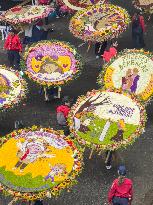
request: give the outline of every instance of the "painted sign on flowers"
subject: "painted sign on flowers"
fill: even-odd
[[[111,39],[116,37],[126,29],[130,21],[130,18],[126,10],[120,7],[109,4],[102,4],[98,5],[92,6],[77,12],[72,18],[70,22],[69,28],[75,37],[77,37],[85,41],[92,41],[101,42],[105,40]]]
[[[80,71],[81,66],[80,57],[72,46],[67,43],[58,41],[40,41],[42,42],[32,45],[25,53],[25,55],[27,67],[26,73],[28,77],[40,84],[50,86],[55,85],[63,85],[68,82],[72,80],[73,78],[77,77]]]
[[[15,106],[13,105],[19,103],[21,99],[25,97],[26,85],[26,83],[19,74],[18,72],[7,68],[3,66],[0,66],[0,109],[2,109],[3,110]]]
[[[31,129],[27,129],[16,131],[1,139],[0,156],[0,177],[1,189],[6,191],[10,194],[16,196],[14,197],[30,200],[41,199],[47,196],[56,195],[63,189],[73,184],[76,176],[81,171],[82,161],[82,156],[72,140],[69,139],[62,135],[58,132],[50,129],[40,129],[31,127]]]
[[[88,92],[86,96],[81,96],[77,101],[75,105],[73,106],[69,116],[69,123],[71,130],[77,138],[80,143],[91,147],[94,146],[98,149],[110,150],[114,150],[132,143],[136,138],[136,137],[140,135],[143,130],[144,124],[145,112],[144,107],[137,102],[136,99],[132,98],[128,95],[124,93],[116,92],[105,90],[93,90],[92,92]]]
[[[104,85],[108,88],[115,88],[120,89],[134,93],[138,96],[144,101],[150,100],[149,99],[153,93],[153,56],[151,53],[143,51],[144,50],[126,50],[122,52],[114,59],[110,63],[105,65],[106,69],[106,71],[104,75]],[[99,83],[102,83],[103,79],[103,75],[102,74],[99,78]]]

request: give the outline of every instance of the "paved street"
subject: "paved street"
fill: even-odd
[[[124,150],[118,152],[119,157],[117,162],[113,163],[113,167],[110,171],[106,170],[103,158],[95,153],[90,161],[89,158],[88,160],[90,151],[86,150],[84,159],[85,165],[82,174],[80,175],[78,184],[72,187],[70,192],[63,191],[59,198],[45,201],[45,205],[102,205],[107,204],[107,193],[112,181],[117,175],[117,168],[120,163],[125,163],[128,171],[128,177],[132,179],[134,183],[134,199],[132,205],[153,205],[153,122],[153,104],[151,101],[147,107],[148,120],[144,134],[131,146]],[[40,125],[46,127],[50,126],[56,129],[56,115],[55,108],[59,103],[57,100],[50,103],[45,103],[43,97],[39,95],[39,86],[28,80],[29,92],[27,96],[27,100],[17,107],[16,108],[5,113],[0,114],[0,137],[14,130],[14,122],[17,120],[22,120],[25,126]],[[80,95],[85,94],[87,91],[98,88],[96,80],[102,67],[102,59],[96,60],[94,53],[94,47],[91,48],[88,53],[86,52],[87,48],[86,44],[77,49],[82,55],[84,62],[84,68],[82,73],[79,78],[67,86],[64,87],[62,95],[68,95],[75,98]],[[76,47],[83,42],[75,38],[72,35],[68,30],[69,18],[67,18],[57,19],[53,22],[55,31],[49,34],[49,39],[54,39],[68,41]],[[130,26],[125,33],[121,35],[118,41],[119,45],[119,50],[126,48],[132,48],[131,29]],[[153,51],[153,42],[152,38],[153,28],[153,18],[147,24],[147,33],[145,37],[146,46],[146,50]],[[132,16],[134,10],[131,4],[131,0],[114,0],[113,3],[121,6],[127,9]],[[2,64],[7,63],[7,57],[4,51],[0,49],[0,63]],[[2,196],[0,196],[0,205],[7,205],[10,198]]]

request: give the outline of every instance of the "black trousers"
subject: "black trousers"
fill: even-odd
[[[9,66],[17,70],[20,70],[20,56],[19,51],[18,51],[11,50],[7,51],[8,56]]]
[[[102,42],[104,43],[96,42],[95,47],[95,54],[96,56],[100,56],[103,55],[104,52],[107,46],[107,41]]]
[[[106,166],[111,166],[112,162],[113,151],[106,151],[106,162],[105,160]]]

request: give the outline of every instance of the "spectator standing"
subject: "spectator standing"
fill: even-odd
[[[104,52],[107,47],[107,41],[105,41],[101,43],[100,42],[96,42],[95,47],[95,54],[97,59],[101,57],[100,56],[104,54]]]
[[[145,26],[144,19],[142,15],[141,16],[140,12],[137,12],[137,14],[136,12],[132,18],[132,36],[133,44],[134,48],[135,48],[139,49],[144,47],[145,46],[144,39],[144,32],[146,31]]]
[[[118,43],[116,42],[112,43],[111,44],[111,45],[109,49],[105,51],[104,50],[104,54],[102,56],[104,63],[108,63],[111,59],[117,55],[117,49]]]
[[[131,204],[131,203],[133,196],[133,184],[131,179],[126,178],[126,169],[124,165],[120,166],[119,165],[118,171],[119,177],[113,181],[113,183],[108,194],[108,198],[109,204],[116,205],[127,205]]]
[[[8,50],[7,51],[8,56],[9,66],[17,70],[20,70],[20,52],[22,52],[22,45],[19,37],[16,33],[16,32],[13,28],[9,30],[9,33],[4,44],[4,49]]]

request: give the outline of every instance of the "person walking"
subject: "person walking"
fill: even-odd
[[[16,32],[13,28],[9,30],[9,33],[4,44],[4,49],[7,50],[8,59],[9,63],[9,66],[15,69],[20,71],[20,52],[22,52],[22,45],[19,37],[16,33]]]
[[[67,124],[67,120],[69,112],[70,112],[70,108],[71,100],[68,96],[65,96],[62,101],[62,105],[58,106],[56,110],[57,114],[57,122],[60,127],[64,130],[64,135],[67,136],[70,134],[69,128]]]
[[[126,178],[126,169],[124,165],[120,166],[119,165],[118,171],[119,177],[113,181],[113,183],[109,191],[108,196],[108,200],[109,204],[116,205],[131,205],[131,204],[133,197],[133,184],[131,179]]]
[[[110,49],[106,49],[103,54],[104,55],[101,55],[103,59],[104,63],[108,63],[111,59],[117,55],[117,48],[118,44],[117,41],[113,43],[113,41],[111,44],[109,48]]]
[[[132,33],[133,47],[139,49],[144,47],[145,46],[144,39],[144,32],[146,31],[145,26],[144,19],[142,15],[141,16],[140,12],[137,12],[137,14],[136,12],[132,18]]]
[[[96,42],[95,47],[95,51],[96,59],[100,58],[101,54],[102,56],[107,46],[107,41],[105,41],[101,43],[100,42]]]

